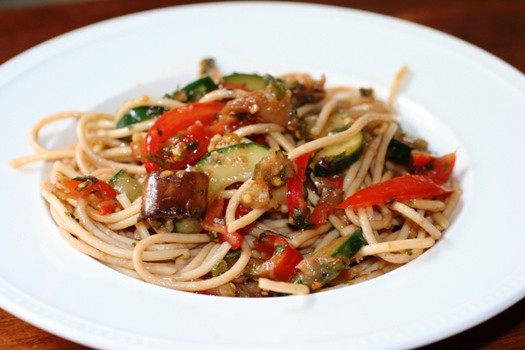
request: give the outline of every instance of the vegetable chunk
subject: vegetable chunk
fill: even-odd
[[[138,221],[142,221],[152,218],[186,218],[190,217],[199,218],[203,217],[207,208],[207,200],[208,178],[206,174],[198,172],[176,171],[165,170],[163,171],[155,171],[149,174],[145,180],[143,186],[141,211]]]

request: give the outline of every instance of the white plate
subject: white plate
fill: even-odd
[[[439,340],[485,321],[525,296],[525,233],[521,224],[524,189],[521,177],[525,170],[520,154],[525,148],[522,132],[525,128],[525,79],[518,71],[490,55],[466,43],[421,26],[378,15],[339,8],[282,3],[233,3],[176,7],[142,13],[106,21],[53,39],[28,51],[0,67],[0,94],[2,141],[2,241],[0,245],[0,306],[13,314],[52,333],[97,348],[265,349],[335,349],[410,348]],[[194,79],[200,58],[215,57],[224,71],[303,71],[318,75],[326,73],[329,82],[369,85],[384,95],[396,71],[406,63],[412,72],[397,102],[405,127],[429,139],[433,148],[441,153],[458,149],[458,171],[465,193],[451,227],[437,245],[414,262],[380,278],[356,286],[316,295],[267,299],[227,299],[173,291],[124,277],[71,248],[61,240],[39,194],[38,183],[45,174],[42,163],[14,171],[7,166],[8,159],[31,153],[26,137],[32,125],[40,118],[56,111],[102,109],[112,113],[123,97],[149,92],[155,95]],[[58,142],[49,132],[42,137],[50,143]]]

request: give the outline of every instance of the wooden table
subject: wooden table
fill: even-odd
[[[419,23],[453,35],[480,47],[509,63],[525,74],[525,0],[429,0],[425,1],[411,0],[386,1],[378,0],[330,0],[325,3],[381,13]],[[96,22],[118,16],[144,10],[203,1],[151,0],[107,0],[103,1],[80,2],[5,9],[0,11],[0,64],[31,47],[53,37],[74,29]],[[425,349],[457,348],[468,349],[514,349],[525,348],[525,298],[508,310],[474,328],[424,348]],[[85,349],[85,347],[45,332],[15,317],[0,309],[0,349]]]

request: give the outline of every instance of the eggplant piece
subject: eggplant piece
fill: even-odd
[[[208,176],[200,172],[195,172],[163,170],[150,173],[146,178],[143,183],[141,212],[138,219],[139,222],[152,218],[178,219],[191,217],[196,218],[203,218],[207,208]]]

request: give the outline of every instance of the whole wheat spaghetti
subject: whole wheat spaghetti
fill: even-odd
[[[402,123],[393,106],[407,68],[403,67],[396,75],[387,102],[377,99],[372,89],[341,86],[326,87],[326,77],[315,78],[307,74],[290,74],[279,76],[238,73],[222,74],[211,59],[202,63],[200,78],[162,97],[139,96],[131,101],[124,101],[114,114],[74,111],[58,113],[40,120],[30,132],[30,142],[35,154],[10,161],[14,168],[36,161],[54,161],[49,178],[42,181],[40,187],[61,236],[74,248],[115,270],[144,281],[177,290],[224,296],[257,297],[318,292],[375,278],[415,259],[436,243],[451,224],[450,219],[462,193],[459,183],[452,174],[456,154],[435,155],[425,140],[403,133]],[[77,143],[66,149],[48,149],[39,143],[39,131],[48,124],[67,118],[75,119]]]

